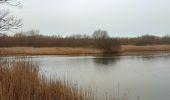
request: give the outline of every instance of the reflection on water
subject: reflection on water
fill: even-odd
[[[64,78],[68,79],[68,81],[74,81],[74,80],[81,86],[89,87],[89,86],[93,88],[93,90],[97,90],[96,94],[102,94],[106,92],[111,95],[119,96],[121,97],[125,95],[129,96],[130,100],[170,100],[170,85],[169,87],[170,81],[170,54],[166,54],[162,53],[164,54],[154,54],[141,55],[143,54],[137,55],[129,55],[123,56],[109,55],[87,56],[31,56],[26,59],[30,59],[34,62],[38,62],[40,65],[41,73],[39,74],[43,74],[48,78],[52,78],[54,79],[59,78],[63,79]],[[16,58],[14,57],[9,57],[12,58]],[[1,59],[3,59],[2,56]],[[122,98],[119,99],[122,100]]]
[[[101,65],[106,65],[106,66],[110,64],[114,64],[121,59],[120,58],[120,57],[115,55],[103,54],[104,55],[100,55],[96,56],[93,58],[95,63]]]

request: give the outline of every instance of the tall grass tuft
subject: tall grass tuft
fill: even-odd
[[[29,61],[21,61],[23,60],[12,61],[7,60],[5,61],[0,61],[0,100],[94,100],[96,97],[90,92],[81,90],[76,88],[76,86],[72,85],[73,86],[68,85],[67,82],[56,81],[50,80],[50,81],[39,75],[39,70],[38,65],[34,64]]]

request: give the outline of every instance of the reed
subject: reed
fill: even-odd
[[[0,48],[0,55],[71,55],[86,54],[95,54],[102,53],[103,51],[98,49],[90,48],[80,48],[76,47],[78,48],[66,47],[43,47],[39,48],[29,47],[6,47],[8,48],[3,47],[5,48]]]
[[[104,51],[100,49],[90,48],[70,47],[40,47],[42,48],[34,47],[1,47],[0,50],[0,55],[82,55],[97,54],[101,54],[105,53]],[[137,52],[135,53],[142,52],[146,52],[150,53],[157,52],[169,52],[170,50],[170,45],[147,45],[143,46],[127,45],[120,45],[122,46],[117,46],[119,47],[114,46],[112,51],[109,52],[112,53],[120,53],[118,54],[126,53]]]
[[[48,80],[44,78],[45,77],[39,75],[39,69],[37,64],[33,64],[32,62],[28,61],[24,61],[20,59],[16,60],[8,60],[10,59],[1,61],[0,62],[0,100],[93,100],[97,99],[93,94],[92,92],[82,90],[77,88],[78,87],[72,84],[67,84],[67,82],[66,81],[62,82],[59,80]]]
[[[170,45],[148,45],[142,46],[128,45],[122,45],[121,48],[121,52],[124,52],[122,53],[127,52],[152,52],[150,53],[155,52],[169,52],[170,50]]]

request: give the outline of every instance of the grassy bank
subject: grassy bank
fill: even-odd
[[[148,45],[142,46],[128,45],[125,45],[121,46],[121,51],[122,53],[135,52],[152,52],[150,53],[155,52],[169,52],[170,50],[170,45]]]
[[[79,48],[63,47],[43,47],[39,48],[27,47],[2,47],[4,48],[0,48],[0,54],[3,55],[71,55],[88,54],[99,54],[103,53],[103,51],[99,49],[89,48]],[[164,51],[169,52],[170,50],[170,45],[153,45],[141,46],[127,45],[123,45],[121,46],[120,47],[119,52],[122,53],[140,52],[166,52]]]
[[[98,100],[96,96],[91,92],[81,90],[75,87],[77,87],[77,86],[70,84],[69,85],[65,82],[61,82],[60,80],[57,81],[47,80],[41,76],[39,75],[39,71],[38,66],[28,61],[27,62],[23,61],[20,59],[16,60],[18,61],[0,61],[0,100]],[[108,99],[111,100],[115,100],[112,98]]]
[[[0,54],[3,55],[70,55],[85,54],[97,54],[102,53],[102,50],[90,48],[79,48],[63,47],[43,47],[39,48],[27,47],[9,47],[7,48],[0,48]]]

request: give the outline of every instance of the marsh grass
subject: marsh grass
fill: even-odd
[[[88,48],[80,48],[76,47],[78,48],[68,47],[43,47],[39,48],[29,47],[6,47],[8,48],[3,47],[5,48],[0,48],[0,54],[3,55],[70,55],[85,54],[99,54],[103,52],[104,51],[98,50],[100,49]]]
[[[170,45],[148,45],[142,46],[128,45],[122,45],[121,48],[121,52],[124,52],[122,53],[127,52],[152,52],[150,53],[155,52],[165,52],[166,50],[166,52],[170,51]]]
[[[106,52],[102,50],[101,49],[89,48],[72,47],[43,47],[39,48],[31,47],[1,47],[0,50],[0,55],[80,55],[97,54],[102,54]],[[119,46],[114,46],[112,51],[110,52],[107,51],[107,53],[120,54],[125,53],[138,52],[136,53],[142,52],[146,52],[150,53],[157,52],[169,52],[170,50],[170,45],[147,45],[143,46],[127,45],[123,45]]]
[[[59,80],[54,81],[45,79],[44,77],[39,75],[39,70],[38,65],[34,64],[29,61],[17,60],[18,61],[8,60],[2,60],[4,61],[0,61],[0,100],[93,100],[97,99],[92,92],[93,91],[84,91],[80,89],[78,89],[76,85],[72,84],[67,84],[67,82],[66,81],[62,82]]]
[[[97,94],[96,95],[92,88],[85,89],[84,87],[78,86],[79,85],[75,83],[77,82],[71,82],[65,79],[64,80],[58,79],[54,80],[50,79],[46,79],[43,75],[40,75],[39,69],[39,65],[24,57],[20,57],[22,58],[9,59],[11,58],[0,58],[0,100],[120,100],[119,97],[117,98],[111,95],[106,94],[105,93],[101,99]],[[126,99],[121,99],[124,100],[128,100]]]

